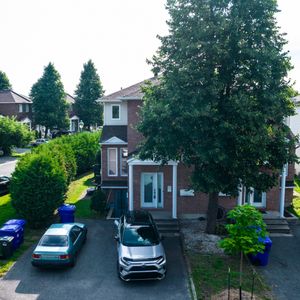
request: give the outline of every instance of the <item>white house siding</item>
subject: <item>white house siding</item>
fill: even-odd
[[[128,121],[127,114],[127,102],[125,101],[121,101],[123,102],[115,102],[109,103],[105,102],[104,105],[104,125],[127,125]],[[118,120],[113,120],[112,117],[112,106],[115,105],[120,105],[120,119]]]

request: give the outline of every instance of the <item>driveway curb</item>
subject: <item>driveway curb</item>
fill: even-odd
[[[187,270],[188,276],[189,285],[190,289],[190,292],[192,300],[196,300],[198,299],[197,296],[194,282],[192,276],[192,272],[190,262],[188,256],[186,255],[184,239],[184,238],[182,233],[180,229],[180,236],[179,234],[180,239],[180,243],[184,260],[185,265]]]

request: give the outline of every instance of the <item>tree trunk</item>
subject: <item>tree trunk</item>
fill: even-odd
[[[239,299],[242,300],[242,280],[243,264],[243,252],[241,252],[240,255],[240,267],[239,282]]]
[[[207,214],[207,218],[206,233],[210,234],[214,234],[216,229],[216,224],[218,208],[218,193],[214,192],[215,193],[209,193],[209,200]]]
[[[44,138],[47,138],[48,131],[48,127],[46,125],[45,130]]]

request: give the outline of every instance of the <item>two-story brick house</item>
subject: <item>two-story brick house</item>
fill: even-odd
[[[208,194],[195,192],[190,186],[191,169],[176,161],[169,161],[167,165],[162,166],[158,163],[150,160],[139,160],[137,153],[138,144],[144,137],[134,129],[139,120],[139,110],[142,104],[143,95],[141,91],[142,82],[101,98],[104,108],[104,124],[102,136],[100,142],[102,149],[102,189],[106,191],[109,202],[113,203],[118,213],[124,209],[146,209],[162,217],[198,217],[206,214],[208,201]],[[260,209],[267,211],[275,211],[283,215],[283,208],[291,203],[293,191],[293,187],[294,165],[289,165],[278,179],[278,186],[265,193],[260,193],[252,189],[242,188],[237,198],[229,197],[220,193],[219,200],[220,205],[228,209],[240,204],[247,202]],[[281,178],[286,186],[282,193],[280,186]]]
[[[15,117],[17,121],[28,125],[29,129],[32,125],[32,101],[27,97],[17,93],[10,89],[6,90],[0,91],[0,115],[4,116]]]

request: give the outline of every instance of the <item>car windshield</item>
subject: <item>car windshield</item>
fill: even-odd
[[[151,226],[136,226],[134,227],[128,227],[124,229],[123,238],[123,242],[122,240],[123,245],[128,246],[153,246],[159,244],[159,237],[157,231]]]
[[[40,246],[57,247],[63,247],[68,245],[68,239],[67,235],[44,235],[41,240],[39,244]]]

